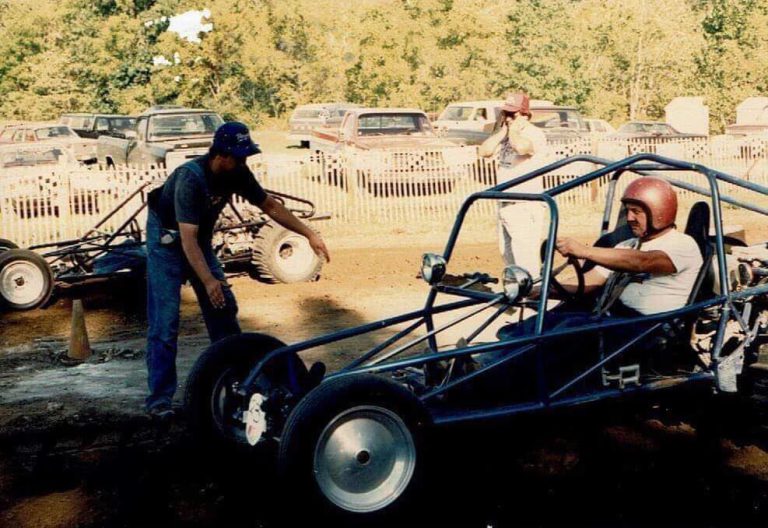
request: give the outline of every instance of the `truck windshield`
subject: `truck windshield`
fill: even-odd
[[[291,119],[320,119],[323,112],[327,113],[328,111],[323,108],[297,108],[292,115]]]
[[[366,114],[359,117],[358,130],[358,136],[383,135],[416,134],[432,135],[433,133],[430,123],[426,116],[422,114],[388,114]]]
[[[136,118],[110,118],[109,120],[111,129],[114,130],[119,131],[134,130],[136,126]]]
[[[79,130],[87,130],[91,128],[92,118],[87,116],[68,116],[63,118],[62,116],[61,123],[69,126],[74,129]]]
[[[675,133],[668,125],[661,123],[628,123],[619,128],[619,132],[626,133],[647,133],[652,134],[667,135]]]
[[[198,135],[212,135],[215,131],[223,122],[222,118],[216,114],[213,113],[209,114],[176,114],[152,116],[149,121],[148,134],[148,140],[168,137]]]
[[[439,120],[464,121],[469,120],[472,115],[474,111],[474,107],[460,106],[448,106],[439,117]]]
[[[539,127],[548,129],[553,128],[564,128],[577,130],[581,130],[585,129],[581,116],[577,111],[564,109],[550,110],[539,110],[533,109],[532,114],[531,123]]]
[[[77,137],[77,134],[71,129],[67,126],[54,126],[50,127],[47,127],[35,129],[35,135],[38,140],[42,140],[47,139],[65,137]]]

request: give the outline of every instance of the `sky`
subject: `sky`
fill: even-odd
[[[150,20],[144,24],[150,26],[156,23],[169,21],[169,26],[167,31],[176,33],[182,38],[192,43],[200,43],[200,33],[209,32],[213,30],[213,23],[206,23],[206,20],[210,20],[211,12],[206,8],[202,10],[192,10],[169,18],[163,17],[158,20]],[[169,66],[173,64],[179,64],[181,59],[178,53],[175,53],[172,61],[164,56],[157,56],[153,57],[153,64],[156,66]]]

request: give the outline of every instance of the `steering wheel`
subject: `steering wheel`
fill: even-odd
[[[557,292],[560,298],[566,302],[574,302],[583,298],[585,291],[585,273],[579,260],[571,256],[566,262],[553,268],[550,275],[550,283]],[[555,278],[569,266],[573,267],[576,274],[577,282],[577,289],[574,294],[565,289],[563,285]],[[540,249],[540,258],[543,266],[546,254],[546,248],[547,240],[542,242]]]

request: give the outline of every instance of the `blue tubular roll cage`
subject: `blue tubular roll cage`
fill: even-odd
[[[461,206],[442,255],[447,263],[454,249],[465,217],[472,204],[478,200],[539,201],[547,205],[550,220],[541,280],[542,284],[533,334],[491,343],[470,344],[472,340],[510,305],[503,294],[489,293],[437,284],[432,286],[422,309],[279,348],[265,355],[253,368],[238,390],[244,397],[254,393],[257,378],[266,364],[283,355],[296,353],[411,321],[410,325],[369,350],[340,370],[324,379],[367,373],[380,374],[413,367],[421,367],[434,362],[507,349],[512,351],[475,371],[444,383],[419,396],[425,403],[522,355],[541,351],[539,345],[557,339],[642,323],[650,326],[640,334],[556,389],[548,389],[544,368],[544,353],[537,353],[538,400],[492,408],[457,411],[429,409],[436,424],[502,416],[581,403],[638,391],[651,391],[672,386],[669,381],[652,383],[621,389],[606,389],[568,397],[563,396],[580,381],[625,352],[634,344],[667,322],[717,306],[722,308],[712,359],[717,365],[727,322],[732,316],[744,326],[743,319],[733,302],[768,293],[768,285],[753,286],[732,294],[728,279],[722,220],[721,201],[768,216],[768,209],[719,194],[719,181],[768,197],[768,187],[739,179],[698,164],[679,161],[653,154],[640,154],[615,162],[587,155],[563,159],[481,192],[470,195]],[[544,318],[552,270],[559,216],[555,197],[576,187],[610,175],[601,230],[607,233],[618,180],[625,172],[646,175],[657,172],[689,171],[701,174],[709,181],[707,189],[664,175],[660,176],[674,186],[711,198],[715,233],[715,247],[721,291],[715,297],[669,312],[613,321],[609,319],[580,326],[544,332]],[[582,162],[600,167],[538,194],[506,192],[511,188],[569,165]],[[469,337],[467,346],[438,352],[435,336],[441,331],[495,306],[497,310]],[[437,329],[433,316],[469,307],[477,307]],[[427,334],[384,354],[385,350],[422,326],[426,326]],[[708,371],[676,378],[676,384],[713,379],[713,372]],[[429,344],[429,351],[403,358],[396,357],[424,340]],[[435,306],[438,292],[464,296],[464,300]]]

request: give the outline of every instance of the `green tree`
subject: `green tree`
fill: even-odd
[[[658,0],[628,0],[618,3],[607,0],[584,0],[577,9],[575,32],[586,37],[579,45],[585,80],[592,87],[589,96],[583,103],[585,109],[599,116],[614,120],[653,118],[663,117],[665,105],[676,96],[695,95],[693,81],[695,70],[694,56],[703,43],[698,27],[698,20],[687,3]]]
[[[768,54],[768,5],[762,0],[701,0],[695,5],[701,16],[701,25],[705,42],[696,55],[697,88],[706,96],[715,128],[721,130],[735,119],[735,106],[747,97],[765,94],[768,90],[768,64],[765,59]]]

